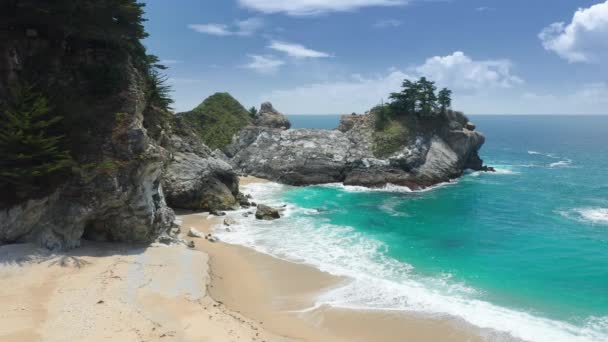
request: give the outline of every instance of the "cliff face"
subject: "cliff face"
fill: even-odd
[[[169,153],[155,138],[151,138],[148,133],[152,119],[168,114],[150,104],[146,91],[147,83],[146,72],[130,53],[124,49],[73,34],[69,38],[60,25],[46,27],[38,22],[51,12],[31,12],[30,2],[15,2],[2,14],[16,23],[12,26],[0,28],[0,101],[9,98],[10,89],[26,82],[33,84],[51,100],[54,114],[64,117],[62,129],[67,141],[66,147],[74,161],[73,169],[54,184],[45,184],[27,198],[16,203],[4,201],[0,209],[0,243],[32,241],[52,249],[64,249],[78,246],[82,237],[96,240],[140,242],[150,242],[170,228],[174,219],[173,211],[166,205],[160,182],[163,169]],[[163,135],[161,126],[155,125],[159,136]]]
[[[179,134],[172,134],[170,143],[173,153],[163,177],[162,184],[168,204],[174,208],[197,210],[226,210],[239,208],[237,198],[239,193],[238,178],[231,165],[216,156],[216,152],[212,152],[200,139],[196,133],[188,129],[188,121],[184,122],[182,117],[177,116],[174,123]]]
[[[413,119],[398,123],[400,144],[387,151],[383,146],[386,137],[373,127],[373,114],[343,116],[338,130],[298,129],[283,130],[252,126],[243,129],[225,150],[235,168],[252,175],[269,178],[281,182],[294,185],[302,185],[339,182],[349,185],[359,185],[371,187],[380,187],[389,183],[419,189],[461,176],[465,168],[482,169],[482,162],[477,152],[486,140],[481,133],[467,128],[468,119],[460,114],[451,112],[441,118],[424,120]]]

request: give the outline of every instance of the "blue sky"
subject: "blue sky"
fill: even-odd
[[[426,76],[454,90],[454,107],[471,114],[608,114],[608,1],[563,0],[175,0],[146,0],[147,31],[152,35],[145,41],[150,53],[158,55],[169,68],[167,72],[173,87],[176,111],[190,110],[216,91],[228,91],[247,107],[270,101],[280,110],[289,114],[334,114],[364,111],[386,99],[388,93],[398,89],[402,79]]]

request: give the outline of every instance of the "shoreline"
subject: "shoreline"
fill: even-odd
[[[327,306],[315,307],[315,298],[322,293],[349,280],[323,272],[311,266],[295,263],[264,254],[243,246],[233,245],[221,242],[212,243],[204,239],[193,238],[197,249],[209,255],[209,262],[211,278],[208,288],[211,297],[228,308],[262,324],[267,329],[273,333],[287,338],[308,341],[384,341],[388,342],[408,340],[421,341],[480,341],[484,339],[465,323],[450,318],[426,317],[420,314],[378,310],[362,310],[335,308]],[[221,230],[223,217],[211,217],[207,214],[191,213],[185,214],[180,217],[183,232],[192,227],[207,234],[213,232],[214,226]],[[253,177],[241,177],[241,185],[267,181]]]

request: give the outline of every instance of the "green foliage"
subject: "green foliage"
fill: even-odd
[[[391,120],[392,116],[392,112],[391,108],[387,105],[380,105],[371,109],[370,112],[372,113],[374,120],[374,125],[376,130],[380,130],[384,129],[387,123]]]
[[[258,112],[257,108],[254,106],[253,106],[248,110],[251,118],[255,118],[257,116]]]
[[[437,97],[435,94],[436,88],[433,81],[428,81],[424,76],[417,82],[418,86],[418,99],[419,105],[418,110],[418,114],[423,117],[430,117],[436,115],[437,103]]]
[[[452,103],[451,97],[452,91],[446,88],[444,88],[439,92],[438,97],[438,102],[440,109],[441,113],[445,114],[447,110],[451,107],[451,101]]]
[[[20,86],[13,89],[11,99],[1,107],[0,116],[0,191],[13,198],[8,201],[19,201],[32,195],[38,190],[47,186],[55,177],[68,172],[73,163],[68,151],[62,148],[63,136],[57,133],[57,127],[63,117],[53,114],[47,99],[40,94],[35,92],[32,87]]]
[[[150,68],[148,75],[148,85],[147,92],[149,103],[157,106],[165,110],[171,109],[170,106],[174,102],[171,96],[172,89],[167,83],[167,76],[162,74],[154,68]]]
[[[241,104],[228,93],[216,93],[208,98],[200,105],[190,112],[180,114],[194,129],[196,133],[200,136],[207,146],[213,149],[218,148],[222,148],[231,142],[232,136],[251,122],[250,112],[245,109]]]
[[[398,120],[391,120],[386,123],[384,127],[379,130],[377,128],[373,134],[373,152],[376,157],[382,158],[387,157],[393,153],[397,152],[400,149],[407,143],[409,137],[409,133],[405,125],[404,125]]]
[[[451,91],[445,87],[437,96],[435,83],[423,77],[415,82],[406,79],[403,83],[401,92],[389,94],[392,101],[389,105],[390,111],[396,115],[402,115],[415,114],[421,117],[435,117],[441,113],[444,113],[451,105]]]

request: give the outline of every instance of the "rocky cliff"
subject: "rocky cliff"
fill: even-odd
[[[188,122],[177,116],[174,121],[176,133],[171,136],[170,144],[173,152],[163,177],[162,184],[168,204],[173,208],[196,210],[226,210],[239,208],[237,198],[239,194],[238,178],[231,165],[216,156],[216,152],[212,152],[193,131],[189,130]]]
[[[391,123],[398,133],[399,144],[391,146],[390,126],[380,133],[374,126],[374,113],[362,115],[349,115],[342,117],[338,130],[302,129],[276,129],[271,127],[249,126],[242,130],[224,150],[234,167],[244,173],[267,178],[293,185],[303,185],[338,182],[350,185],[359,185],[371,187],[380,187],[390,183],[420,189],[458,177],[468,168],[479,170],[483,168],[478,152],[485,140],[484,135],[474,130],[465,115],[451,111],[439,117],[421,119],[413,117]]]
[[[65,132],[70,140],[70,152],[74,160],[73,170],[61,181],[51,187],[42,187],[28,198],[15,204],[3,207],[0,211],[0,243],[33,241],[51,249],[63,249],[77,247],[83,237],[95,240],[140,242],[150,242],[170,228],[174,219],[173,211],[166,205],[160,181],[168,151],[147,135],[146,120],[157,114],[146,98],[145,71],[135,65],[132,56],[79,40],[61,40],[34,25],[17,27],[5,33],[5,39],[0,40],[0,51],[6,52],[0,57],[0,95],[3,100],[9,97],[7,90],[28,78],[34,68],[39,73],[35,80],[41,89],[54,89],[63,93],[49,95],[56,100],[54,108],[71,121]],[[112,71],[120,75],[121,79],[116,88],[92,97],[103,85],[85,70],[101,70],[112,62]]]

